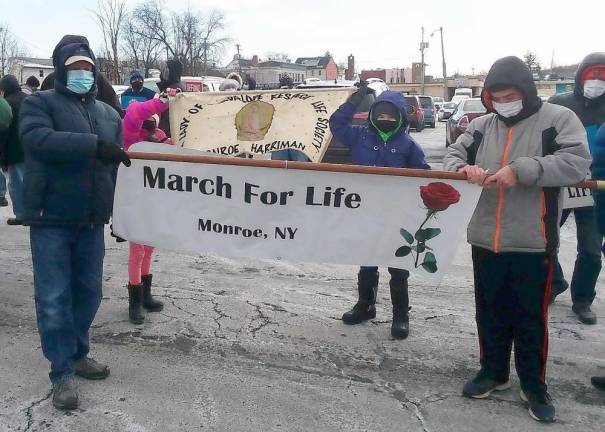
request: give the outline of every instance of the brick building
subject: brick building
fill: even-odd
[[[320,57],[307,57],[297,58],[295,63],[306,67],[306,78],[318,78],[321,80],[336,80],[338,77],[338,67],[331,56],[324,56]]]

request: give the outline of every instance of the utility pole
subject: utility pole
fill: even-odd
[[[422,36],[421,41],[420,49],[421,53],[421,94],[423,94],[424,96],[425,90],[425,68],[424,51],[428,46],[428,42],[425,46],[424,37],[424,27],[421,27]]]
[[[241,61],[240,48],[240,44],[236,44],[237,51],[238,55],[238,66],[239,74],[241,77],[242,72],[241,67]]]
[[[441,44],[442,58],[442,65],[444,84],[443,83],[444,89],[443,88],[444,95],[444,101],[448,99],[449,93],[448,89],[447,80],[446,63],[444,51],[444,50],[443,27],[440,27]]]
[[[434,31],[430,34],[430,38],[434,36],[435,32],[439,31],[440,32],[441,42],[442,64],[443,80],[444,80],[443,87],[443,94],[444,100],[447,100],[449,95],[447,83],[447,76],[445,56],[444,51],[443,28],[444,27],[440,27]]]

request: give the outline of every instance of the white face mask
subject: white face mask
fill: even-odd
[[[519,100],[511,102],[503,103],[493,102],[493,107],[496,112],[504,117],[508,118],[513,117],[520,113],[523,108],[523,102],[520,98]]]
[[[589,99],[595,99],[599,97],[605,93],[605,81],[597,79],[595,80],[588,80],[584,82],[584,96]]]

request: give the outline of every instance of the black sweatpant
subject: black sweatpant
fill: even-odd
[[[476,311],[476,319],[479,337],[482,374],[499,382],[507,381],[510,373],[510,358],[513,341],[515,348],[515,363],[522,389],[527,392],[542,393],[546,391],[545,375],[548,349],[548,309],[552,281],[553,267],[552,262],[546,253],[496,253],[473,246],[472,253],[474,272]]]

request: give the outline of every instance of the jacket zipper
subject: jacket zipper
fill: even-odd
[[[493,249],[495,253],[499,253],[500,248],[501,236],[501,223],[504,200],[504,187],[500,186],[498,188],[498,200],[496,214],[496,218],[494,235],[493,240]],[[501,168],[505,167],[508,163],[510,148],[512,142],[513,128],[511,127],[508,131],[506,141],[501,160]]]
[[[92,177],[91,187],[90,202],[89,201],[90,209],[90,214],[89,214],[91,229],[94,224],[94,191],[96,179],[96,159],[93,159],[92,169],[92,173],[91,177]],[[88,109],[85,104],[86,99],[82,97],[82,105],[87,117],[91,131],[91,133],[96,134],[96,131]]]

